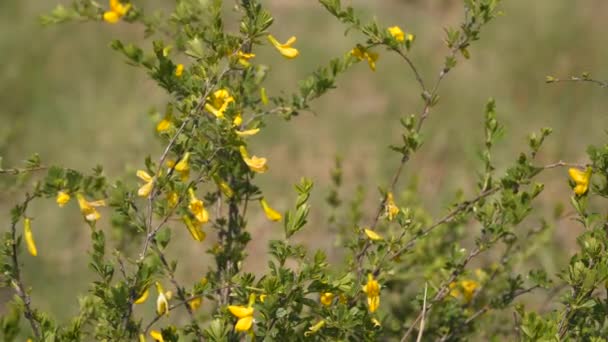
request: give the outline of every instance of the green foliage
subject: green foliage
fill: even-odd
[[[89,174],[57,166],[44,166],[37,154],[26,161],[23,168],[0,169],[0,173],[20,176],[43,170],[47,172],[12,210],[10,228],[3,236],[2,261],[3,283],[17,294],[0,322],[4,341],[17,340],[22,328],[28,337],[42,341],[104,340],[129,341],[151,337],[162,341],[199,340],[414,340],[456,341],[473,339],[572,340],[600,341],[608,332],[605,291],[608,278],[606,217],[590,203],[597,197],[608,197],[608,146],[588,148],[590,164],[540,164],[536,157],[552,131],[546,127],[528,137],[529,150],[521,152],[511,165],[497,165],[491,153],[505,135],[494,100],[489,100],[485,108],[476,195],[468,199],[459,193],[439,219],[425,211],[416,195],[415,184],[399,192],[398,185],[404,167],[428,137],[422,128],[439,102],[439,85],[462,58],[471,59],[470,46],[480,38],[484,26],[501,14],[498,0],[464,0],[464,21],[456,28],[445,28],[446,56],[435,79],[424,79],[409,53],[415,46],[415,35],[362,18],[352,6],[343,6],[339,0],[319,0],[321,5],[346,28],[346,33],[363,37],[351,52],[331,60],[300,82],[294,94],[265,95],[264,81],[272,70],[253,55],[268,39],[277,50],[276,57],[297,58],[293,38],[283,44],[270,37],[274,18],[259,0],[242,0],[232,8],[236,16],[226,15],[222,1],[180,0],[170,9],[155,10],[136,3],[112,1],[106,6],[90,0],[74,0],[70,7],[60,6],[40,19],[45,24],[82,21],[143,26],[146,43],[131,43],[118,39],[109,44],[132,66],[140,69],[170,96],[156,131],[162,145],[157,156],[138,161],[140,183],[108,179],[99,165]],[[352,199],[342,198],[342,162],[338,157],[331,173],[332,186],[326,199],[331,211],[327,225],[336,232],[341,261],[330,261],[325,252],[298,240],[308,228],[309,216],[322,208],[311,208],[312,180],[304,178],[296,185],[295,206],[282,215],[273,209],[256,183],[256,174],[269,172],[265,159],[253,155],[249,141],[275,115],[288,121],[310,108],[310,103],[337,86],[337,78],[363,59],[374,71],[379,47],[401,59],[420,88],[422,111],[401,118],[401,141],[388,147],[399,154],[399,165],[393,177],[380,186],[378,210],[367,216],[363,204],[366,191],[360,188]],[[78,299],[80,311],[66,323],[36,309],[23,278],[22,249],[37,257],[34,237],[38,224],[31,201],[53,198],[61,207],[73,198],[77,201],[84,222],[90,227],[89,265],[96,278]],[[529,224],[535,201],[545,188],[536,178],[546,170],[569,165],[574,193],[571,200],[578,223],[586,229],[578,238],[579,250],[556,278],[541,269],[522,270],[521,261],[530,256],[550,231],[547,221]],[[268,242],[268,267],[258,274],[246,273],[247,244],[258,237],[247,230],[253,203],[259,203],[270,222],[283,221],[284,237]],[[193,242],[212,255],[214,262],[195,284],[186,284],[175,275],[181,261],[171,259],[172,236],[180,229],[191,234]],[[520,296],[543,289],[561,293],[551,313],[539,313],[517,301]],[[156,297],[152,318],[144,314],[146,296]],[[112,235],[95,224],[101,218],[112,222]],[[112,215],[100,214],[96,207],[109,205]],[[180,311],[185,319],[171,320],[168,313]],[[585,73],[580,80],[602,84]],[[206,235],[214,235],[214,245],[205,241]]]

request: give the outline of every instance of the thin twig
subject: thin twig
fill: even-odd
[[[0,174],[4,174],[17,175],[22,173],[26,173],[44,170],[48,169],[48,167],[46,166],[37,166],[39,167],[23,168],[14,168],[4,169],[0,168]]]
[[[18,219],[12,221],[11,228],[11,250],[12,248],[11,256],[14,272],[14,277],[12,280],[12,284],[17,294],[24,304],[24,316],[28,321],[37,340],[41,338],[41,334],[39,328],[37,320],[34,316],[34,312],[31,306],[31,298],[27,292],[21,276],[20,267],[18,259],[17,243],[16,226],[19,221]],[[26,194],[26,198],[23,204],[22,213],[24,215],[29,203],[37,196]]]
[[[420,324],[419,331],[416,342],[421,342],[423,334],[425,324],[426,306],[427,297],[428,283],[425,283],[424,295],[423,304],[422,318]]]

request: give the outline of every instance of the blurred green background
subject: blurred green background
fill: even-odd
[[[585,162],[585,147],[606,141],[608,91],[588,84],[544,84],[545,75],[564,77],[588,71],[597,76],[608,75],[604,22],[608,7],[607,1],[505,0],[504,15],[489,25],[470,50],[472,59],[461,63],[440,87],[441,102],[432,113],[423,130],[425,145],[408,164],[398,189],[415,186],[429,212],[440,215],[459,188],[471,196],[481,164],[478,155],[483,139],[483,108],[490,96],[497,100],[499,118],[505,125],[508,133],[496,149],[497,165],[507,167],[526,146],[526,135],[545,126],[555,129],[538,158],[545,164],[557,161]],[[123,178],[135,183],[134,170],[141,167],[146,155],[158,156],[162,147],[154,135],[154,121],[147,113],[154,107],[162,108],[166,97],[141,71],[124,63],[123,58],[109,48],[110,39],[141,41],[144,30],[124,24],[76,23],[42,28],[37,17],[53,8],[57,1],[0,1],[0,152],[4,167],[16,166],[37,151],[45,164],[55,164],[86,171],[101,163],[110,179]],[[269,158],[270,172],[256,178],[273,206],[283,211],[293,202],[292,185],[303,175],[316,181],[311,231],[301,240],[331,251],[332,241],[326,238],[324,198],[330,183],[329,171],[337,154],[344,159],[345,199],[352,195],[357,184],[367,188],[365,202],[370,218],[378,202],[377,185],[386,185],[398,162],[398,156],[386,147],[400,140],[398,118],[420,110],[419,88],[401,59],[381,51],[375,74],[362,62],[339,80],[337,89],[313,104],[314,113],[304,113],[289,123],[273,118],[264,133],[252,139],[256,152]],[[89,230],[82,222],[74,201],[61,210],[51,200],[36,203],[31,209],[39,252],[37,259],[23,253],[26,283],[34,288],[32,295],[36,306],[65,318],[77,309],[74,293],[84,293],[92,276],[84,256],[89,247]],[[281,40],[296,34],[301,56],[292,62],[281,58],[267,46],[261,49],[255,61],[273,66],[267,84],[269,95],[296,88],[296,82],[333,57],[346,53],[361,37],[344,35],[344,27],[331,18],[315,0],[275,0],[267,2],[277,20],[271,30]],[[440,69],[446,50],[443,41],[443,27],[456,26],[461,20],[462,0],[358,0],[351,3],[386,25],[398,25],[417,36],[411,55],[426,79],[433,79]],[[553,275],[567,257],[579,229],[574,222],[560,219],[552,238],[538,254],[538,262]],[[209,266],[203,248],[189,240],[184,229],[178,229],[171,257],[201,261],[180,265],[179,276],[186,280],[198,279]],[[540,178],[547,184],[538,204],[547,214],[557,205],[568,206],[569,189],[565,170],[556,168]],[[10,208],[23,197],[24,190],[15,185],[13,176],[0,176],[0,226],[8,227]],[[266,241],[280,231],[279,226],[268,224],[259,212],[250,221],[255,238],[248,251],[255,256],[265,255]],[[252,271],[264,267],[264,258],[250,258],[244,266]]]

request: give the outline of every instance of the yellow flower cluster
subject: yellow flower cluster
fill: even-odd
[[[461,298],[466,302],[464,303],[469,303],[472,299],[475,292],[479,285],[476,281],[472,280],[463,280],[457,283],[453,282],[449,284],[450,292],[450,296],[457,298]]]
[[[234,102],[234,98],[230,94],[228,90],[224,89],[220,89],[215,91],[209,99],[208,97],[208,101],[205,105],[205,109],[210,113],[214,115],[218,118],[224,118],[224,114],[227,108],[230,103]]]
[[[125,16],[131,7],[131,4],[123,4],[118,0],[109,0],[109,7],[110,9],[103,14],[103,18],[106,22],[111,23],[115,23],[119,21],[123,16]]]
[[[405,34],[399,26],[393,26],[388,28],[388,31],[391,36],[398,42],[412,42],[415,38],[413,34]]]

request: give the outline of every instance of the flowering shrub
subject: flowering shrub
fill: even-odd
[[[459,61],[471,58],[470,46],[481,37],[482,29],[499,14],[499,0],[464,0],[464,20],[458,28],[446,28],[447,55],[435,79],[424,79],[408,52],[416,47],[416,35],[405,28],[363,20],[352,7],[345,6],[338,0],[319,0],[320,5],[347,28],[349,34],[360,34],[360,42],[300,83],[297,93],[268,96],[263,84],[269,70],[255,54],[257,46],[269,43],[276,51],[276,59],[307,58],[298,48],[296,37],[273,31],[271,14],[256,0],[240,0],[233,9],[238,15],[238,30],[227,30],[221,1],[179,0],[170,13],[159,11],[152,14],[138,2],[111,0],[106,5],[90,0],[75,0],[70,7],[59,6],[42,20],[48,24],[70,21],[95,21],[102,25],[142,25],[152,45],[147,47],[116,40],[110,45],[132,65],[142,69],[171,97],[155,128],[162,146],[156,156],[139,161],[138,183],[108,180],[99,166],[90,174],[57,166],[46,166],[35,156],[22,168],[0,169],[2,174],[46,173],[11,211],[11,224],[3,239],[2,259],[3,281],[16,295],[1,323],[4,341],[14,341],[20,333],[35,341],[102,340],[106,341],[251,340],[466,340],[470,339],[573,340],[603,341],[608,334],[606,297],[599,291],[608,284],[607,218],[592,205],[595,198],[608,197],[608,146],[589,148],[589,163],[582,165],[561,162],[542,164],[535,158],[551,130],[546,128],[529,136],[529,148],[499,174],[491,153],[503,131],[492,99],[486,104],[481,168],[475,195],[458,196],[445,214],[435,219],[413,198],[405,199],[397,187],[403,168],[423,144],[423,125],[439,102],[440,85]],[[336,77],[363,61],[373,72],[384,54],[396,54],[420,87],[422,111],[401,119],[402,141],[390,147],[401,160],[391,179],[381,185],[376,211],[366,216],[358,198],[345,205],[340,197],[343,173],[339,161],[332,172],[333,186],[326,205],[333,215],[328,225],[338,231],[344,260],[329,262],[322,251],[297,243],[293,237],[307,227],[313,182],[305,178],[295,185],[294,206],[283,214],[273,209],[272,202],[256,185],[256,174],[273,173],[263,152],[248,145],[253,135],[263,134],[267,119],[277,116],[289,121],[310,108],[310,103],[336,86]],[[33,289],[23,282],[22,258],[43,257],[50,252],[35,237],[39,227],[30,203],[51,198],[63,210],[75,210],[75,201],[91,235],[89,263],[97,278],[80,298],[79,314],[65,324],[38,309],[29,295]],[[568,167],[576,219],[586,230],[578,238],[580,248],[556,279],[539,269],[522,270],[521,264],[544,237],[548,223],[529,229],[521,222],[532,213],[535,199],[545,188],[536,178],[546,170]],[[268,242],[269,267],[256,275],[242,271],[246,245],[253,237],[247,228],[248,207],[259,204],[269,221],[284,228],[283,239]],[[174,231],[186,229],[194,242],[211,254],[215,263],[194,284],[185,283],[175,275],[180,263],[167,252]],[[524,305],[519,296],[546,290],[553,305],[549,312]],[[111,244],[97,222],[110,219],[114,228],[122,232]],[[154,318],[145,321],[144,302],[155,301]],[[182,312],[186,320],[171,320],[173,312]],[[214,235],[215,244],[208,243],[208,235]]]

